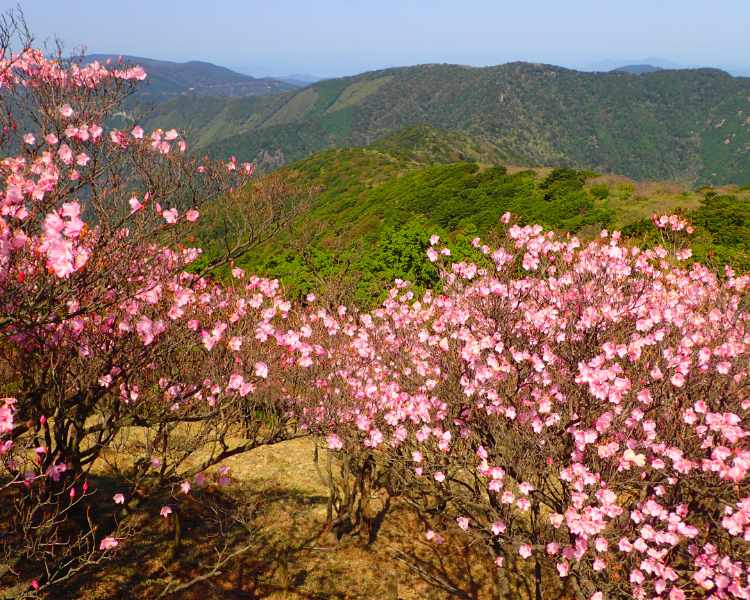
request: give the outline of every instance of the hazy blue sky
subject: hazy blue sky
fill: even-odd
[[[57,34],[70,46],[85,45],[90,52],[114,52],[181,61],[200,58],[257,75],[300,73],[334,76],[389,66],[433,62],[486,65],[518,60],[550,63],[582,68],[610,66],[605,62],[659,57],[677,64],[715,66],[750,73],[750,0],[263,0],[23,0],[19,1],[36,36],[40,39]],[[0,0],[0,7],[9,8],[17,3]]]

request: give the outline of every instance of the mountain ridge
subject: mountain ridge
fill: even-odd
[[[212,102],[211,110],[187,97],[174,98],[157,108],[151,124],[174,127],[189,120],[197,149],[215,156],[233,154],[258,161],[264,167],[273,168],[329,147],[365,146],[391,132],[421,123],[462,133],[495,148],[505,160],[519,164],[572,166],[622,174],[639,179],[669,179],[698,184],[709,183],[750,183],[750,78],[735,77],[719,69],[663,70],[634,77],[625,73],[588,73],[546,64],[517,62],[488,67],[435,64],[390,68],[315,83],[303,89],[253,98],[226,98]]]
[[[178,62],[136,56],[101,53],[95,53],[82,56],[82,63],[97,60],[101,62],[108,60],[116,61],[120,59],[129,64],[138,64],[144,68],[148,75],[146,82],[138,92],[142,96],[152,97],[158,102],[164,101],[174,96],[191,94],[205,96],[241,97],[273,94],[296,89],[300,87],[281,80],[267,77],[256,78],[207,61],[197,60]]]

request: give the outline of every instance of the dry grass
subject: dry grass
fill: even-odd
[[[554,169],[553,167],[533,167],[520,165],[510,164],[505,165],[508,174],[512,175],[519,172],[528,171],[534,171],[537,179],[542,179],[548,176]]]
[[[670,213],[680,210],[693,210],[699,207],[703,195],[697,192],[689,191],[681,184],[672,182],[636,182],[626,177],[614,175],[604,175],[588,181],[586,187],[590,188],[594,186],[604,184],[609,188],[609,197],[597,202],[613,211],[615,216],[614,228],[619,228],[641,220],[650,218],[653,213]]]

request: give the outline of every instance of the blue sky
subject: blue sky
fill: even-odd
[[[432,62],[486,65],[518,60],[552,63],[577,68],[609,68],[621,62],[657,56],[676,65],[715,66],[750,74],[750,0],[383,0],[265,0],[19,0],[37,39],[58,35],[71,47],[85,45],[90,52],[114,52],[181,61],[195,59],[207,60],[256,75],[306,73],[324,76],[345,75],[382,67]],[[0,7],[6,9],[16,5],[16,1],[0,0]]]

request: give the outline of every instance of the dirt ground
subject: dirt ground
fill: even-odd
[[[419,557],[440,568],[441,563],[448,565],[446,577],[460,580],[465,589],[475,589],[471,597],[484,598],[481,573],[475,572],[469,551],[463,556],[453,548],[449,560],[425,541],[422,528],[398,507],[388,515],[376,543],[370,546],[355,537],[339,539],[325,527],[328,492],[314,465],[312,439],[303,438],[256,450],[228,461],[234,482],[229,493],[249,506],[243,526],[221,524],[218,516],[230,500],[220,490],[203,490],[180,502],[177,516],[144,519],[134,536],[122,542],[115,559],[72,582],[63,598],[119,599],[154,598],[182,598],[193,600],[270,598],[275,599],[438,599],[458,597],[431,587],[399,557]],[[210,570],[217,560],[237,552],[204,580],[182,589],[178,586]],[[179,546],[175,546],[175,527],[178,520],[181,538]],[[175,593],[160,596],[170,584]]]

